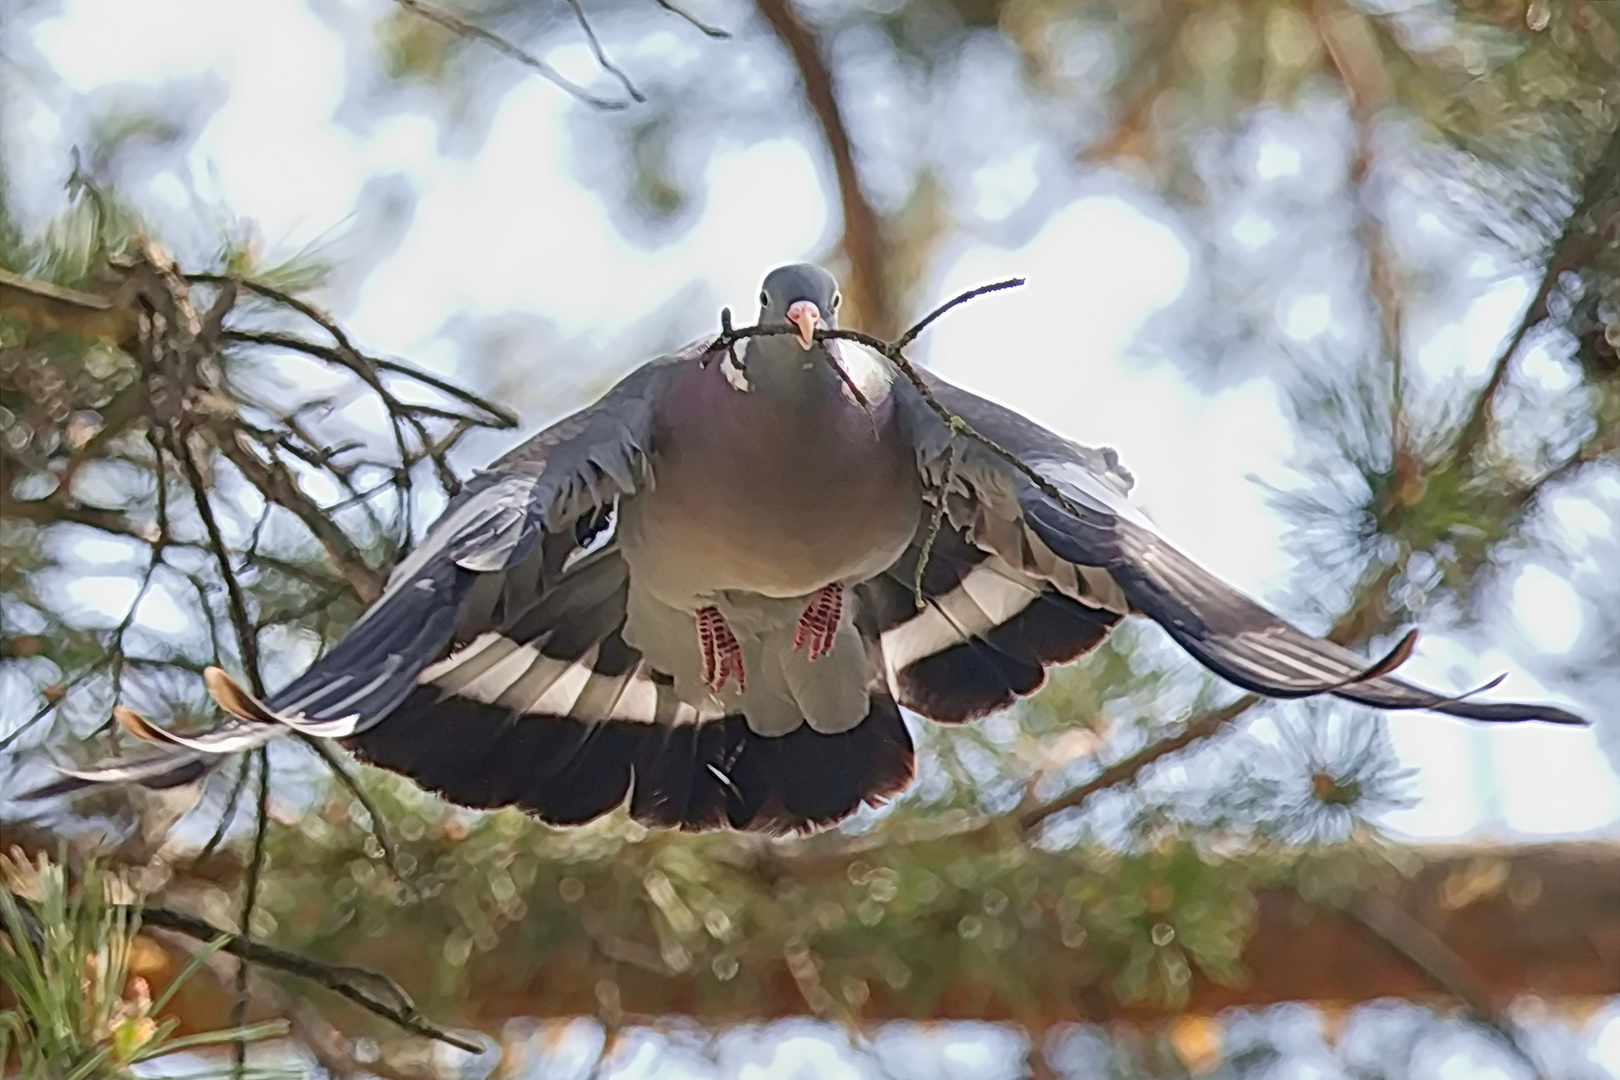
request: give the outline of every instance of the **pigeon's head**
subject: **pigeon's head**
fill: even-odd
[[[797,342],[807,351],[814,344],[813,333],[818,328],[834,328],[837,324],[837,313],[843,299],[836,280],[827,270],[812,264],[794,264],[774,269],[764,280],[761,291],[759,320],[760,324],[789,322],[798,327]]]

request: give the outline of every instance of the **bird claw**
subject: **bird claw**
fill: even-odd
[[[842,613],[843,590],[840,585],[832,584],[818,591],[812,598],[797,624],[793,645],[795,651],[806,647],[809,660],[814,661],[832,650]]]
[[[702,680],[712,690],[718,692],[730,678],[735,677],[739,690],[745,689],[745,674],[741,647],[733,632],[717,608],[710,606],[696,612],[696,624],[702,662]]]

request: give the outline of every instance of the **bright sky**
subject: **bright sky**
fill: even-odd
[[[342,232],[368,177],[403,172],[419,197],[400,247],[369,276],[354,308],[338,313],[366,346],[450,371],[456,352],[440,331],[452,313],[530,312],[552,320],[562,334],[608,344],[636,320],[703,283],[734,310],[749,311],[763,270],[823,250],[834,226],[814,161],[798,143],[784,140],[721,150],[708,170],[706,211],[696,225],[667,246],[646,250],[619,236],[599,198],[576,182],[568,154],[570,102],[539,78],[524,81],[502,99],[484,145],[471,159],[441,155],[436,126],[419,115],[394,116],[359,137],[332,119],[349,78],[340,34],[298,1],[69,0],[35,32],[36,45],[72,93],[203,76],[221,101],[185,163],[187,175],[162,174],[136,201],[173,212],[191,207],[188,188],[256,223],[272,249],[292,250]],[[1266,596],[1287,583],[1290,565],[1281,548],[1285,528],[1252,476],[1285,485],[1294,443],[1271,385],[1258,379],[1209,396],[1193,388],[1172,368],[1132,358],[1132,341],[1146,318],[1181,294],[1192,258],[1173,227],[1109,187],[1097,187],[1055,214],[1029,243],[1013,250],[960,240],[947,249],[929,290],[936,297],[1013,273],[1030,279],[1027,288],[970,304],[928,334],[925,356],[939,371],[1085,443],[1114,445],[1138,479],[1138,500],[1165,532],[1206,564],[1251,592]],[[1405,714],[1389,725],[1398,750],[1419,772],[1417,806],[1388,816],[1390,826],[1415,838],[1620,833],[1620,784],[1590,732],[1529,725],[1491,729],[1424,714]],[[1430,636],[1405,670],[1415,677],[1458,689],[1507,670],[1504,694],[1553,697],[1499,647],[1476,656],[1464,642]],[[1523,647],[1555,652],[1567,647],[1580,620],[1579,600],[1561,577],[1530,569],[1510,589]],[[1525,300],[1522,282],[1488,292],[1460,323],[1439,327],[1420,348],[1467,369],[1485,364]],[[14,175],[48,185],[66,172],[68,145],[50,91],[27,119]],[[985,172],[983,199],[1017,200],[1033,190],[1031,155],[1015,153]],[[1294,301],[1286,324],[1302,338],[1321,332],[1331,315],[1322,297]],[[353,0],[333,7],[336,23],[363,31],[386,7],[382,0]],[[1283,148],[1262,156],[1265,171],[1298,168]],[[695,312],[689,330],[702,330],[715,316]],[[1061,332],[1049,327],[1053,311],[1067,316]],[[564,52],[553,58],[568,66],[586,58]],[[627,355],[618,366],[627,371],[644,357]]]

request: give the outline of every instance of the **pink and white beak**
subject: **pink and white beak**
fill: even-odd
[[[814,302],[807,300],[801,300],[791,304],[786,313],[787,319],[799,328],[797,338],[803,349],[808,350],[814,345],[814,330],[825,326],[820,310]]]

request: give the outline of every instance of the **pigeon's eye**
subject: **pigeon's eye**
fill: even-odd
[[[831,299],[831,310],[836,313],[841,306],[843,298],[841,292],[835,291]]]
[[[770,303],[768,293],[762,290],[759,297],[759,302],[762,307],[768,307]]]

